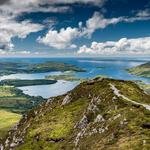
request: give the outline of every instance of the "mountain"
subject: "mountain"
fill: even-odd
[[[149,150],[150,148],[150,95],[148,95],[134,83],[132,81],[128,81],[108,79],[97,78],[82,83],[73,90],[64,95],[48,99],[48,101],[35,108],[22,118],[20,122],[9,132],[7,137],[0,146],[1,150],[49,150]]]
[[[140,65],[139,66],[128,69],[128,71],[129,73],[144,77],[146,77],[150,78],[150,62],[147,62],[147,63]]]

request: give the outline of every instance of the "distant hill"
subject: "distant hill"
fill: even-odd
[[[146,63],[133,68],[128,69],[128,72],[135,75],[143,77],[147,77],[150,78],[150,62],[148,62]]]
[[[30,63],[22,63],[18,62],[20,63],[14,62],[0,62],[0,74],[1,76],[6,75],[18,73],[41,73],[55,71],[63,71],[61,72],[68,71],[83,72],[87,71],[83,69],[74,65],[68,64],[69,63],[57,62],[47,62],[34,64]]]
[[[129,150],[149,150],[150,148],[150,95],[148,95],[133,82],[129,81],[96,78],[96,79],[87,81],[82,83],[73,90],[62,96],[55,97],[50,99],[31,111],[26,115],[23,118],[9,133],[7,137],[0,146],[1,149],[8,150],[12,149],[19,150]]]

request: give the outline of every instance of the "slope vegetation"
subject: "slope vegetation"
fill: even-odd
[[[150,148],[150,96],[148,95],[134,83],[130,81],[121,81],[109,79],[102,79],[99,78],[81,83],[80,85],[70,92],[65,95],[49,99],[49,100],[31,111],[12,129],[6,139],[1,143],[1,149],[6,150],[14,149],[17,150],[83,150],[139,150],[149,150]]]

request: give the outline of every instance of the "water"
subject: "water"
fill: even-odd
[[[88,72],[84,72],[76,73],[76,76],[82,78],[92,78],[96,76],[101,75],[107,76],[111,78],[117,79],[130,80],[140,80],[144,82],[149,84],[150,82],[150,78],[148,78],[138,77],[134,75],[130,75],[125,69],[130,68],[144,63],[148,61],[150,61],[150,58],[120,58],[122,57],[116,58],[112,58],[108,57],[110,58],[8,58],[1,58],[0,61],[17,62],[38,63],[49,61],[62,62],[69,63],[75,65],[84,69]],[[70,90],[71,90],[79,84],[79,82],[63,81],[61,80],[57,82],[57,83],[49,85],[39,85],[33,86],[19,87],[19,89],[23,90],[23,92],[32,96],[41,96],[45,98],[46,98],[63,94]],[[16,74],[4,76],[0,77],[0,80],[7,79],[44,79],[46,75],[51,75],[62,74],[62,72],[49,72],[47,73],[43,73],[23,74]],[[103,68],[98,68],[101,67]]]
[[[46,77],[44,76],[51,75],[59,75],[63,73],[59,71],[56,72],[53,72],[39,73],[26,74],[24,73],[25,74],[17,73],[19,74],[14,74],[2,76],[0,78],[0,82],[1,80],[10,79],[27,79],[31,80],[36,79],[43,79]]]
[[[41,96],[45,98],[53,97],[56,96],[64,94],[69,91],[75,88],[79,83],[80,82],[74,82],[59,80],[57,83],[49,85],[41,85],[31,86],[19,87],[19,90],[20,88],[23,92],[24,90],[24,93],[29,95],[32,96]]]

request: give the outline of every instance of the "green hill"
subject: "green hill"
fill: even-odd
[[[50,99],[31,111],[21,119],[18,125],[12,129],[7,137],[3,142],[0,149],[8,150],[12,149],[19,150],[149,150],[150,148],[150,95],[148,95],[134,83],[130,81],[126,81],[96,78],[96,79],[81,83],[80,85],[70,92],[65,95],[56,97]]]
[[[128,72],[135,75],[143,77],[147,77],[150,78],[150,62],[147,62],[147,63],[140,65],[139,66],[128,69]]]

